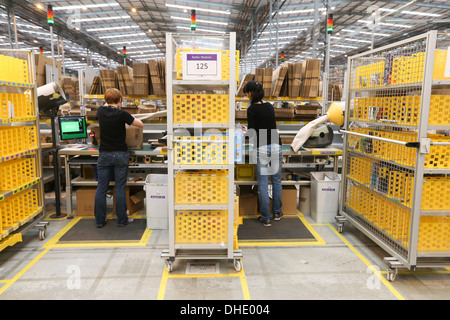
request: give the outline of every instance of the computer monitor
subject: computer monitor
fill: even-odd
[[[84,116],[66,116],[64,117],[59,117],[59,126],[60,136],[61,140],[80,139],[87,139],[87,133],[86,120]]]

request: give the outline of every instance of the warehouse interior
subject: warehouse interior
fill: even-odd
[[[450,2],[443,0],[350,1],[346,0],[213,0],[172,0],[168,1],[109,0],[0,0],[0,300],[142,300],[266,302],[269,309],[279,301],[314,300],[450,300]],[[114,176],[107,193],[107,222],[97,228],[94,212],[101,138],[97,112],[105,103],[105,92],[111,88],[119,89],[123,97],[120,108],[143,122],[143,128],[126,125],[126,142],[129,156],[126,196],[129,224],[118,228]],[[266,227],[257,221],[260,211],[256,146],[242,128],[248,125],[249,99],[244,88],[252,80],[262,85],[264,100],[272,103],[281,145],[282,219]],[[182,307],[168,311],[177,315],[186,312]],[[274,194],[269,182],[270,198]]]

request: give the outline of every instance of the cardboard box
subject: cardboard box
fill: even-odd
[[[306,98],[310,97],[309,96],[310,89],[311,83],[311,79],[306,78],[306,79],[303,80],[301,88],[301,97]]]
[[[77,190],[76,191],[76,195],[77,215],[80,216],[94,216],[95,199],[96,187],[82,187]]]
[[[128,126],[126,130],[126,143],[129,149],[142,149],[143,147],[143,128],[139,128],[134,126]]]
[[[247,185],[236,185],[236,194],[239,198],[239,216],[248,215],[257,215],[258,199],[257,188],[253,188],[253,186]]]
[[[298,197],[296,196],[298,195],[297,188],[294,186],[291,185],[287,186],[283,186],[282,193],[282,208],[281,210],[284,215],[296,215],[297,213],[297,201]],[[272,211],[272,198],[270,201],[270,211]],[[259,204],[258,206],[258,211],[259,209]]]
[[[37,88],[46,84],[46,65],[53,66],[53,62],[51,58],[40,54],[35,54],[34,56],[35,62],[36,74]],[[61,71],[61,61],[56,61],[55,59],[55,66],[58,70],[58,79],[60,79],[60,83],[58,84],[61,84],[61,78],[62,80]]]
[[[283,85],[285,82],[286,74],[287,76],[288,66],[286,65],[282,65],[277,68],[272,74],[271,85],[271,92],[270,96],[278,97],[281,96],[285,96],[281,92]]]
[[[266,97],[270,97],[272,92],[272,85],[273,69],[271,68],[264,68],[264,73],[262,85],[264,90],[264,96]]]
[[[255,68],[255,75],[254,79],[255,81],[261,83],[262,85],[264,78],[264,68]]]
[[[146,194],[142,186],[129,186],[124,190],[126,190],[126,194],[127,208],[128,214],[132,214],[143,208],[144,208],[144,201]],[[113,191],[113,208],[114,208],[113,212],[114,216],[116,214],[116,210],[115,209],[116,205],[115,188]]]
[[[306,61],[306,75],[305,73],[306,78],[319,78],[320,76],[321,61],[317,59],[310,59]]]
[[[141,95],[148,96],[150,93],[150,79],[149,68],[148,63],[133,63],[133,94],[136,95]]]
[[[297,188],[294,186],[289,185],[287,186],[283,186],[282,195],[282,211],[284,215],[296,215],[297,213],[297,202],[298,196],[297,198],[298,193]]]
[[[134,126],[128,126],[126,129],[126,143],[129,149],[142,149],[143,147],[143,128],[139,128]],[[89,132],[93,132],[98,145],[100,145],[100,128],[98,124],[91,124],[88,128]]]
[[[313,98],[318,97],[319,89],[319,79],[313,78],[311,79],[310,80],[309,95],[307,95],[311,98]]]
[[[133,95],[133,70],[131,67],[125,66],[118,66],[117,68],[117,72],[119,88],[123,95]]]
[[[116,70],[104,69],[100,69],[99,71],[100,75],[100,79],[101,87],[104,94],[108,89],[113,88],[119,89],[118,83],[117,72]]]
[[[255,79],[255,75],[253,74],[246,74],[244,78],[241,82],[239,87],[237,91],[237,96],[239,96],[241,97],[246,95],[243,93],[243,89],[248,82],[253,80]]]

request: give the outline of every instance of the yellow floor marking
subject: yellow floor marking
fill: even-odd
[[[386,280],[382,275],[381,277],[381,272],[376,268],[363,256],[337,231],[331,224],[332,223],[327,223],[327,224],[334,233],[348,246],[350,250],[354,252],[358,257],[377,277],[399,300],[405,300],[403,296],[390,284],[388,280]]]
[[[27,271],[37,262],[50,250],[50,248],[46,248],[37,256],[25,267],[17,274],[3,286],[0,290],[0,295],[8,288],[14,283]]]
[[[164,300],[167,284],[169,278],[218,278],[235,277],[239,277],[240,279],[244,300],[250,300],[250,296],[245,274],[243,266],[240,271],[236,273],[224,274],[188,274],[190,275],[182,274],[171,274],[167,271],[166,267],[164,267],[157,298],[157,300]]]

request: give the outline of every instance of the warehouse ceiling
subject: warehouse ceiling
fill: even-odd
[[[409,1],[405,0],[381,1],[360,1],[338,0],[333,1],[309,0],[275,0],[271,2],[266,0],[208,0],[175,0],[129,1],[115,0],[0,0],[0,48],[10,48],[10,36],[15,47],[13,17],[16,17],[18,47],[37,50],[42,45],[45,55],[51,56],[49,29],[46,19],[48,4],[53,6],[55,22],[54,30],[55,55],[57,55],[57,37],[64,40],[65,67],[74,70],[90,65],[101,68],[112,67],[123,63],[122,48],[126,46],[128,63],[157,58],[163,58],[165,53],[165,32],[190,33],[190,9],[196,9],[197,33],[214,34],[237,32],[237,48],[241,53],[240,74],[250,73],[258,66],[277,67],[282,50],[287,61],[302,61],[309,58],[323,59],[325,50],[327,13],[333,13],[334,29],[331,37],[330,58],[333,64],[344,64],[346,56],[369,50],[372,44],[377,47],[432,29],[444,29],[450,26],[450,4],[448,0]]]

